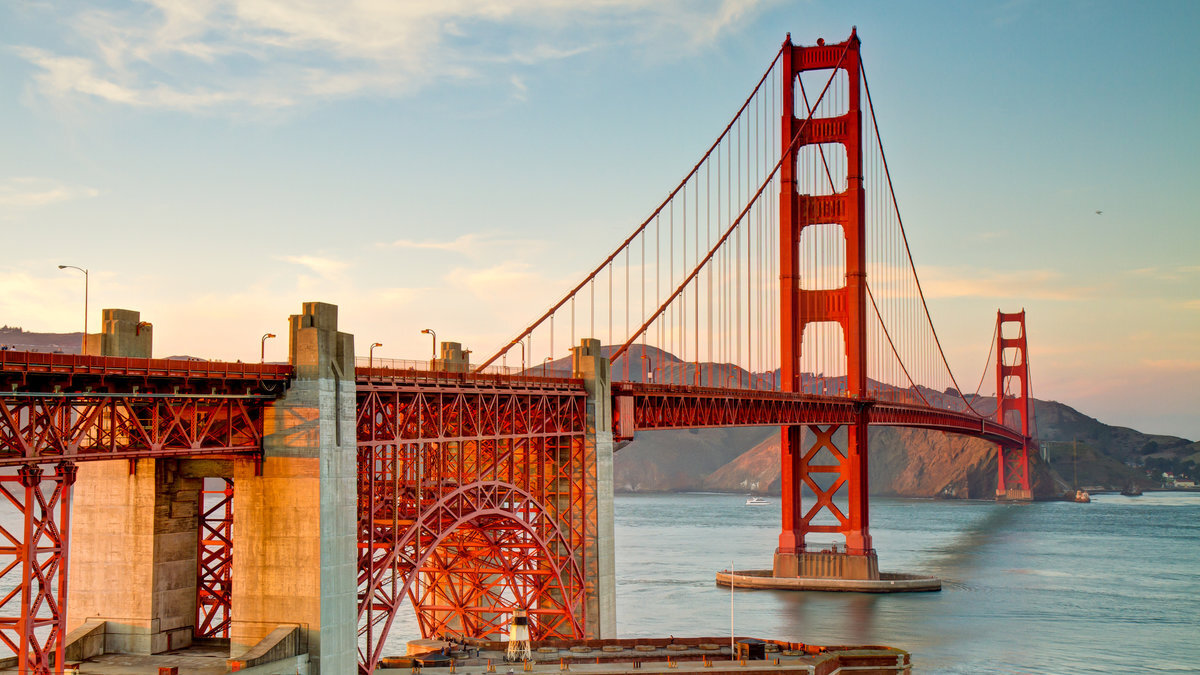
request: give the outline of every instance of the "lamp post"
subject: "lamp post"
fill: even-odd
[[[523,375],[526,367],[526,360],[525,345],[523,340],[518,342],[518,343],[521,348],[521,355],[522,353],[521,362],[521,372]]]
[[[423,334],[430,334],[432,342],[431,349],[432,359],[437,359],[437,345],[436,332],[432,329],[427,328],[420,331]]]
[[[553,358],[549,356],[548,356],[544,358],[543,363],[543,377],[546,377],[546,364]]]
[[[84,330],[81,342],[81,353],[86,355],[87,349],[87,341],[88,297],[89,273],[87,269],[71,265],[58,265],[59,270],[68,269],[73,269],[83,272],[85,279],[85,297],[84,320]]]
[[[383,346],[382,343],[375,342],[370,346],[369,350],[369,354],[368,369],[371,369],[373,366],[373,352],[374,348]]]
[[[274,338],[277,336],[272,333],[266,333],[261,337],[260,363],[265,363],[265,341],[268,339]]]

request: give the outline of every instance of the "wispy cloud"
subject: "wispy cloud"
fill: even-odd
[[[400,239],[385,243],[378,246],[405,249],[430,250],[437,250],[461,253],[466,253],[474,248],[481,237],[476,234],[466,234],[449,241],[417,241],[405,239]]]
[[[978,268],[944,267],[926,265],[921,268],[921,283],[927,298],[1016,298],[1069,301],[1092,298],[1096,292],[1094,287],[1072,285],[1060,272],[1053,270],[1023,270],[1001,271]]]
[[[1141,362],[1145,366],[1153,369],[1173,372],[1190,371],[1200,371],[1200,360],[1192,359],[1164,359],[1158,360],[1145,359]]]
[[[430,251],[443,251],[477,259],[488,257],[527,258],[536,255],[545,248],[545,243],[528,239],[498,236],[491,234],[468,233],[449,240],[417,240],[403,239],[377,244],[377,247]]]
[[[282,256],[280,260],[304,267],[324,279],[329,280],[335,280],[341,277],[343,271],[348,267],[348,263],[336,259],[313,256]]]
[[[100,194],[100,190],[89,187],[68,185],[51,179],[34,177],[15,177],[0,181],[0,207],[35,208],[59,202],[95,197]]]
[[[1128,270],[1127,275],[1160,281],[1186,281],[1200,276],[1200,266],[1192,265],[1177,265],[1173,266],[1155,266]]]
[[[482,3],[469,0],[363,0],[352,3],[299,3],[280,0],[210,0],[198,4],[165,0],[139,0],[120,8],[78,9],[72,4],[44,8],[47,22],[65,24],[73,34],[61,42],[67,46],[15,45],[15,53],[34,67],[33,82],[40,94],[52,99],[81,98],[125,106],[203,112],[285,108],[312,101],[367,95],[401,95],[436,81],[497,76],[513,85],[519,101],[525,94],[525,82],[511,68],[570,58],[599,47],[637,44],[700,49],[744,22],[769,0],[492,0]]]

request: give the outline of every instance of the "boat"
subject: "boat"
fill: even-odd
[[[766,505],[770,503],[766,500],[757,496],[753,496],[744,503],[747,505]]]
[[[1142,496],[1142,490],[1135,484],[1137,483],[1130,482],[1128,486],[1120,492],[1125,496]]]
[[[1091,501],[1090,496],[1088,492],[1084,490],[1077,490],[1074,495],[1074,501],[1077,503],[1090,503]]]

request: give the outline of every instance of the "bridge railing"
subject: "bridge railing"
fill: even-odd
[[[431,361],[422,360],[356,357],[356,378],[360,381],[410,382],[423,384],[452,383],[466,384],[507,385],[517,382],[540,386],[570,387],[575,388],[581,386],[581,381],[572,377],[569,371],[541,366],[533,368],[491,366],[481,371],[455,372],[431,369]]]
[[[239,380],[287,380],[292,374],[291,365],[197,360],[193,359],[161,359],[101,356],[4,350],[0,352],[0,373],[81,375],[170,378],[234,379]]]

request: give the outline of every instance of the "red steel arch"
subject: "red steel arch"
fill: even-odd
[[[500,637],[511,609],[528,609],[534,637],[577,638],[587,636],[591,600],[586,580],[596,578],[595,450],[586,443],[585,393],[580,380],[500,378],[484,375],[406,371],[387,373],[377,369],[358,377],[359,604],[360,672],[370,673],[379,660],[394,617],[406,598],[413,604],[423,636]]]

